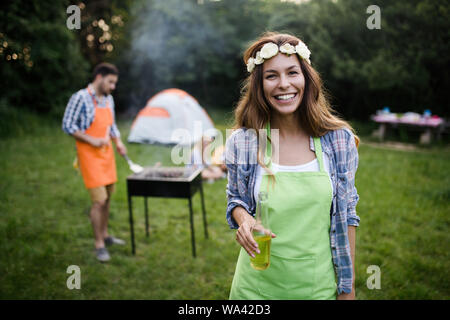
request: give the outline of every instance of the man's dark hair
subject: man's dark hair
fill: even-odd
[[[104,62],[99,64],[94,68],[93,75],[93,79],[95,79],[98,74],[102,75],[102,77],[103,77],[110,74],[117,75],[119,75],[119,71],[118,71],[117,67],[112,64]]]

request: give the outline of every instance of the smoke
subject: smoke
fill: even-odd
[[[129,58],[132,63],[130,72],[137,85],[132,101],[138,101],[143,108],[147,99],[157,92],[170,87],[175,87],[185,90],[194,95],[207,95],[208,79],[214,71],[214,64],[226,62],[227,49],[226,38],[218,22],[205,5],[198,5],[196,1],[188,0],[155,0],[146,2],[139,1],[134,4],[132,11],[134,22],[131,35],[132,39]]]

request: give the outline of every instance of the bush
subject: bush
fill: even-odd
[[[0,55],[2,66],[0,70],[0,95],[11,105],[18,106],[41,113],[49,113],[61,117],[70,95],[87,80],[89,65],[81,55],[75,30],[69,30],[66,25],[66,8],[70,5],[69,1],[61,0],[48,2],[44,1],[13,1],[6,5],[6,10],[0,11],[0,21],[1,26],[0,41],[3,47]]]

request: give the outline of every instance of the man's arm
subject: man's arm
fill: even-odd
[[[84,105],[82,97],[79,93],[74,93],[71,97],[66,107],[62,123],[62,128],[64,132],[70,135],[80,130],[79,121],[80,115]]]
[[[116,146],[116,149],[119,154],[123,156],[127,154],[127,149],[126,147],[122,142],[120,138],[121,137],[113,137],[112,139],[114,142]]]
[[[108,134],[114,142],[116,146],[116,149],[119,154],[123,156],[127,154],[127,149],[121,140],[120,136],[120,132],[117,126],[115,116],[115,106],[114,99],[110,96],[111,105],[111,109],[113,116],[113,123],[109,130]]]
[[[109,137],[101,138],[96,138],[89,135],[81,131],[77,131],[72,134],[72,135],[75,139],[79,140],[79,141],[87,143],[95,147],[99,148],[109,143]]]
[[[79,140],[79,141],[87,143],[95,147],[99,148],[108,145],[110,137],[108,133],[105,138],[96,138],[89,135],[81,131],[77,131],[72,134],[72,135],[75,139]],[[112,139],[116,145],[116,148],[119,154],[123,156],[127,153],[127,150],[125,146],[122,142],[120,138],[112,138]]]

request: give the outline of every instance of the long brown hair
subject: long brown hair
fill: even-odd
[[[324,135],[329,131],[345,128],[350,129],[354,135],[357,148],[360,140],[350,124],[335,114],[329,102],[319,74],[312,66],[303,59],[299,59],[301,69],[305,79],[305,85],[303,97],[299,107],[297,110],[301,128],[309,135],[315,137],[319,137]],[[270,120],[271,108],[265,97],[263,87],[263,69],[262,64],[256,66],[250,74],[245,80],[241,92],[241,96],[234,113],[235,118],[234,129],[243,128],[252,129],[256,132],[259,142],[260,140],[259,130],[264,129]],[[292,35],[273,32],[266,32],[258,39],[252,43],[244,53],[244,63],[245,65],[250,57],[255,58],[256,54],[266,43],[271,42],[277,44],[279,47],[286,43],[288,43],[295,47],[301,40]],[[267,186],[267,192],[270,184],[274,186],[276,182],[275,174],[267,167],[263,160],[266,147],[266,139],[262,140],[258,148],[257,157],[257,161],[260,165],[269,175],[268,177],[270,182]]]
[[[360,141],[351,125],[337,115],[330,105],[327,95],[318,72],[309,64],[302,59],[299,59],[301,68],[305,79],[305,86],[303,98],[299,107],[296,112],[299,112],[300,126],[309,136],[318,137],[325,135],[328,131],[346,128],[350,129],[354,134],[357,147]],[[235,118],[234,127],[235,129],[243,127],[256,130],[263,129],[270,120],[271,108],[264,95],[263,86],[263,72],[262,64],[256,66],[245,80],[241,92],[241,96],[234,113]],[[271,42],[277,44],[279,47],[286,43],[296,46],[301,40],[292,35],[273,32],[266,32],[258,39],[251,44],[245,52],[243,57],[245,65],[249,58],[256,56],[256,52],[260,50],[264,44]]]

